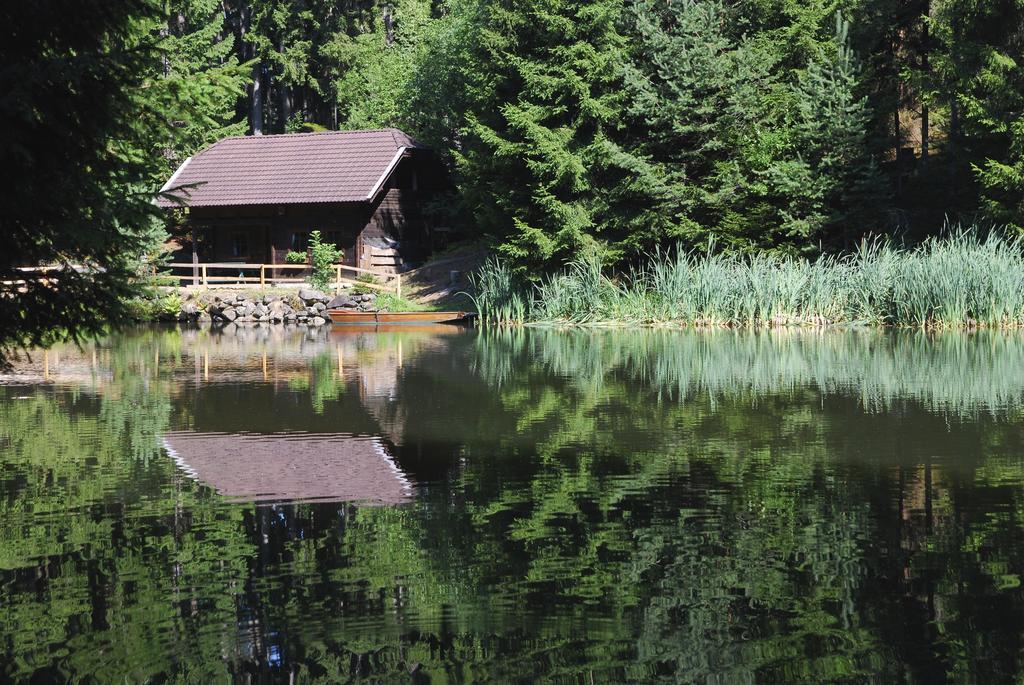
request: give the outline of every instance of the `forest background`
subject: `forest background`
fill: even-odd
[[[666,247],[805,257],[850,250],[868,235],[892,236],[912,244],[955,223],[1024,231],[1024,0],[390,0],[43,0],[0,8],[0,119],[1,193],[0,276],[16,278],[19,265],[91,263],[90,275],[65,274],[59,292],[41,286],[16,298],[0,298],[0,317],[31,333],[22,343],[42,343],[41,333],[73,321],[113,321],[141,255],[162,241],[168,220],[152,204],[153,195],[185,158],[224,136],[397,126],[438,151],[451,170],[454,191],[432,208],[467,238],[481,240],[522,274],[547,273],[586,253],[618,269]]]
[[[596,0],[419,0],[318,2],[313,0],[173,0],[147,32],[161,37],[161,71],[149,78],[180,97],[184,114],[172,123],[181,132],[153,172],[162,181],[182,159],[224,135],[398,126],[440,152],[451,167],[458,191],[443,207],[468,234],[488,236],[501,254],[530,267],[556,265],[586,249],[598,250],[606,262],[619,262],[667,244],[706,245],[712,236],[719,249],[810,254],[849,247],[866,234],[897,234],[912,241],[941,230],[947,220],[1000,225],[1019,231],[1024,224],[1024,70],[1024,3],[1009,0],[697,0]]]

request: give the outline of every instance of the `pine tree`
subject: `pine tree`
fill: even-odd
[[[622,108],[620,86],[623,40],[615,26],[621,8],[618,0],[584,2],[577,0],[497,0],[481,4],[475,13],[476,29],[469,74],[465,75],[468,103],[461,149],[456,154],[466,202],[483,230],[503,238],[499,250],[521,264],[538,264],[603,246],[593,214],[602,189],[594,185],[591,171],[607,154],[608,131],[618,122]]]
[[[870,114],[866,98],[856,95],[859,74],[857,61],[849,45],[847,23],[837,14],[834,50],[830,54],[822,52],[800,76],[794,90],[798,115],[794,139],[794,156],[779,160],[768,174],[782,199],[783,230],[791,240],[808,248],[822,242],[834,245],[848,245],[856,237],[879,227],[879,216],[885,205],[884,182],[866,143]]]
[[[746,246],[751,239],[733,218],[755,197],[750,187],[757,184],[756,169],[763,166],[761,147],[779,119],[773,111],[771,61],[757,60],[749,44],[728,34],[736,18],[721,2],[649,0],[633,5],[630,19],[635,42],[632,61],[625,67],[625,83],[628,95],[628,119],[617,137],[615,162],[622,173],[615,179],[614,168],[609,167],[607,221],[624,231],[620,242],[633,253],[673,240],[699,245],[715,234],[720,245]],[[754,240],[769,243],[763,224]]]
[[[156,211],[152,199],[162,162],[156,153],[174,134],[152,98],[152,80],[160,74],[157,36],[145,30],[160,19],[160,6],[147,0],[82,0],[78,2],[4,3],[0,8],[0,157],[6,162],[0,166],[0,217],[0,295],[0,365],[13,348],[49,343],[56,334],[77,338],[102,331],[109,323],[126,319],[124,302],[134,291],[131,283],[138,273],[139,257],[153,247]],[[47,280],[27,278],[17,267],[54,264],[65,268]]]
[[[237,117],[236,106],[244,93],[250,70],[241,64],[235,52],[235,37],[227,31],[219,0],[171,0],[166,7],[167,15],[161,42],[162,73],[154,82],[165,94],[156,95],[165,102],[176,129],[175,144],[168,154],[170,164],[175,165],[191,154],[225,136],[245,134],[246,124]]]
[[[983,216],[992,222],[1024,231],[1024,78],[1024,2],[991,3],[980,0],[944,0],[936,4],[936,32],[941,48],[935,59],[940,85],[937,91],[948,100],[953,113],[950,129],[951,152],[964,163],[970,165],[980,187],[979,205]]]
[[[375,7],[376,16],[366,31],[353,36],[342,33],[337,34],[325,49],[343,67],[333,84],[341,114],[340,124],[347,128],[373,128],[389,126],[404,126],[408,117],[409,109],[407,105],[409,83],[415,73],[417,57],[423,34],[431,20],[431,0],[398,0],[392,3],[384,3]]]
[[[252,47],[256,61],[255,74],[262,97],[259,109],[262,110],[262,130],[281,133],[297,128],[297,123],[292,121],[296,92],[310,85],[314,80],[309,68],[314,45],[311,37],[317,35],[320,28],[316,8],[309,5],[320,5],[302,0],[259,0],[251,3],[249,26],[245,39]],[[261,116],[253,108],[253,117]]]

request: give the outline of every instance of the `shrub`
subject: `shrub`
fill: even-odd
[[[311,231],[310,236],[310,244],[312,256],[312,271],[309,277],[309,281],[312,286],[320,290],[326,290],[333,280],[335,275],[334,264],[337,260],[343,257],[344,252],[332,243],[324,242],[321,237],[320,231]]]
[[[381,285],[380,281],[372,274],[360,274],[355,280],[359,283],[374,285]],[[368,288],[357,285],[352,288],[353,294],[375,294],[379,291],[373,288]]]
[[[382,311],[397,312],[425,311],[425,307],[419,304],[390,293],[378,293],[375,302],[376,307]]]
[[[285,258],[285,262],[289,264],[304,264],[307,260],[307,253],[303,252],[291,251],[286,254]]]

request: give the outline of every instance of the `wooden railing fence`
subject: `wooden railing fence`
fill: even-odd
[[[228,262],[208,263],[175,262],[163,265],[164,275],[187,281],[191,280],[194,286],[227,285],[257,285],[262,288],[270,285],[304,283],[306,279],[301,276],[282,276],[281,272],[308,271],[311,267],[307,264],[265,264]],[[334,267],[335,280],[330,284],[333,289],[338,289],[347,285],[394,293],[401,297],[401,275],[396,273],[382,273],[372,270],[337,263]],[[371,275],[384,283],[360,281],[343,276],[343,272]],[[233,272],[228,274],[222,272]]]
[[[228,262],[208,263],[175,262],[159,266],[160,274],[186,282],[191,281],[193,286],[230,285],[255,286],[263,287],[281,284],[297,284],[307,282],[304,276],[284,276],[282,272],[308,271],[311,267],[307,264],[265,264]],[[388,273],[336,263],[333,267],[335,277],[329,286],[336,290],[346,286],[354,286],[386,292],[392,292],[400,297],[402,292],[401,275],[397,273]],[[23,286],[27,280],[55,283],[65,266],[45,266],[41,267],[20,267],[16,270],[26,275],[19,280],[3,280],[0,284],[4,286]],[[361,281],[342,275],[346,272],[372,275],[377,282]],[[85,270],[83,266],[73,265],[67,268]]]
[[[58,282],[60,273],[68,269],[79,272],[88,271],[87,266],[77,265],[60,265],[25,267],[18,267],[14,270],[26,275],[24,278],[13,280],[6,280],[0,281],[0,285],[7,286],[20,286],[25,285],[27,281],[37,281],[45,284]]]

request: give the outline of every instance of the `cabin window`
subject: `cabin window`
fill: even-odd
[[[247,257],[249,253],[248,246],[248,237],[246,233],[241,231],[235,231],[232,237],[231,250],[232,257],[241,258]]]
[[[339,249],[342,249],[342,231],[333,230],[331,231],[327,231],[324,236],[324,241],[327,243],[332,244]]]
[[[291,251],[304,252],[308,249],[308,232],[297,231],[292,233],[291,240]]]

